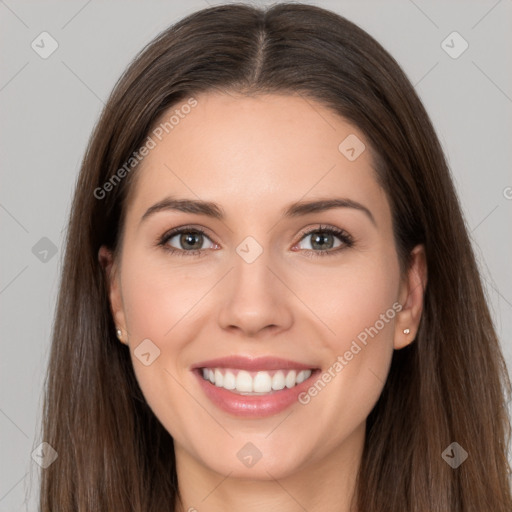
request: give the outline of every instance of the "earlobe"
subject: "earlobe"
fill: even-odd
[[[394,349],[400,349],[408,345],[413,342],[416,336],[421,318],[424,302],[424,298],[427,282],[427,266],[425,249],[423,245],[417,245],[411,253],[411,263],[406,275],[401,284],[400,289],[400,302],[403,306],[397,317],[395,326]]]
[[[125,344],[129,344],[128,343],[123,333],[127,332],[119,282],[118,269],[113,257],[112,251],[105,246],[101,246],[98,253],[98,259],[104,271],[106,280],[111,312],[116,328],[116,334],[120,341]]]

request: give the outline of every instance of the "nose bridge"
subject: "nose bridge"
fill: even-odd
[[[251,291],[253,296],[264,294],[268,297],[274,294],[277,291],[270,289],[277,284],[271,281],[272,274],[269,269],[272,267],[272,263],[269,250],[257,247],[250,241],[243,241],[237,248],[233,263],[234,264],[233,275],[234,293],[244,295],[244,290]]]
[[[282,328],[288,328],[292,320],[292,316],[287,295],[287,289],[279,279],[274,275],[276,263],[271,260],[271,252],[252,237],[247,237],[236,248],[233,258],[233,267],[221,296],[219,322],[223,328],[232,328],[237,327],[248,334],[253,335],[266,327],[271,326]]]

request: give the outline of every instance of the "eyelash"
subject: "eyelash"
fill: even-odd
[[[317,251],[309,249],[305,249],[307,257],[330,256],[336,254],[345,249],[353,247],[355,244],[353,237],[345,231],[331,226],[320,226],[301,234],[299,242],[309,235],[316,233],[321,233],[334,235],[340,239],[343,245],[335,249]],[[183,256],[197,256],[199,257],[206,256],[208,249],[201,249],[189,251],[173,248],[167,245],[168,241],[175,236],[184,233],[198,233],[210,239],[210,238],[203,229],[191,226],[182,226],[184,227],[175,228],[167,232],[158,239],[156,245],[160,247],[165,251],[174,255]]]

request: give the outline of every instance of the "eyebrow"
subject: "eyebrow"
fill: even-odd
[[[179,199],[171,197],[167,197],[148,208],[141,218],[140,225],[151,216],[160,211],[178,211],[182,212],[208,216],[220,220],[224,220],[225,216],[223,209],[216,203],[202,200],[184,199]],[[374,216],[368,208],[357,202],[347,198],[330,198],[317,200],[297,202],[286,207],[281,213],[284,218],[293,218],[337,208],[350,208],[360,211],[365,214],[374,225],[377,226]]]

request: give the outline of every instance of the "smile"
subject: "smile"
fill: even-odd
[[[322,370],[315,366],[284,359],[272,357],[262,357],[256,358],[241,356],[231,356],[197,363],[191,369],[198,381],[201,390],[214,406],[231,415],[256,419],[278,414],[298,402],[298,395],[309,387],[313,379]]]
[[[313,369],[303,370],[287,369],[267,371],[250,372],[238,369],[214,368],[202,368],[202,374],[204,379],[219,387],[245,395],[249,395],[256,396],[282,390],[286,387],[290,389],[301,383],[310,377]]]

